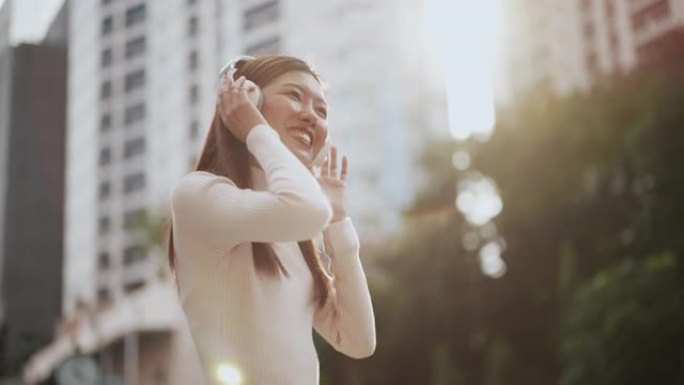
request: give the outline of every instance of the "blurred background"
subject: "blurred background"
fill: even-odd
[[[684,172],[684,60],[684,0],[77,0],[0,0],[0,384],[106,384],[151,385],[200,383],[196,358],[166,265],[164,240],[171,185],[193,166],[215,107],[218,69],[237,54],[287,53],[310,60],[327,80],[332,140],[350,157],[349,210],[359,234],[376,317],[377,349],[372,357],[357,361],[339,354],[316,335],[323,385],[398,385],[684,384]]]

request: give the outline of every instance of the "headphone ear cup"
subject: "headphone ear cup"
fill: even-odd
[[[245,80],[245,86],[249,89],[248,96],[250,100],[257,108],[257,109],[261,110],[263,103],[263,93],[258,85],[249,80]]]

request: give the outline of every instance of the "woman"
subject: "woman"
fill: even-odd
[[[312,163],[328,138],[327,107],[320,78],[306,62],[293,57],[270,55],[237,61],[230,72],[222,76],[216,112],[195,170],[179,180],[172,193],[172,226],[169,239],[169,259],[179,287],[181,302],[208,381],[214,383],[253,385],[281,384],[314,385],[319,384],[319,367],[312,334],[312,328],[337,350],[350,357],[365,358],[374,352],[376,339],[374,316],[369,291],[359,255],[359,241],[344,202],[348,159],[344,156],[338,173],[337,150],[333,146],[317,177]],[[322,233],[326,253],[330,256],[332,277],[325,272],[312,239]],[[260,87],[263,97],[260,110],[249,100],[247,79]]]

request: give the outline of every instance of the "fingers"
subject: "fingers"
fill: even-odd
[[[341,179],[346,182],[348,170],[348,160],[347,156],[343,156],[342,161],[342,166],[340,178]]]
[[[235,92],[237,92],[241,91],[245,83],[246,79],[244,76],[241,76],[234,82],[232,90]]]
[[[337,159],[338,151],[336,146],[332,146],[329,155],[324,163],[321,167],[320,174],[322,176],[328,177],[329,176],[333,177],[337,177],[338,171],[338,164]],[[340,174],[339,178],[346,181],[348,173],[348,156],[342,156],[341,163],[341,167]]]
[[[221,78],[221,89],[222,91],[226,91],[230,90],[234,83],[234,77],[235,69],[229,71],[224,73]]]
[[[337,150],[336,146],[332,146],[330,151],[330,155],[329,159],[331,160],[330,165],[330,173],[332,176],[336,176],[337,172]]]

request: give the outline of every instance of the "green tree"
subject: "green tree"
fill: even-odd
[[[684,284],[677,272],[677,263],[681,263],[671,254],[663,254],[643,261],[625,260],[615,267],[600,273],[578,291],[577,297],[567,313],[567,323],[564,342],[565,366],[563,376],[563,385],[596,385],[664,384],[684,383],[684,367],[681,362],[684,354]]]

